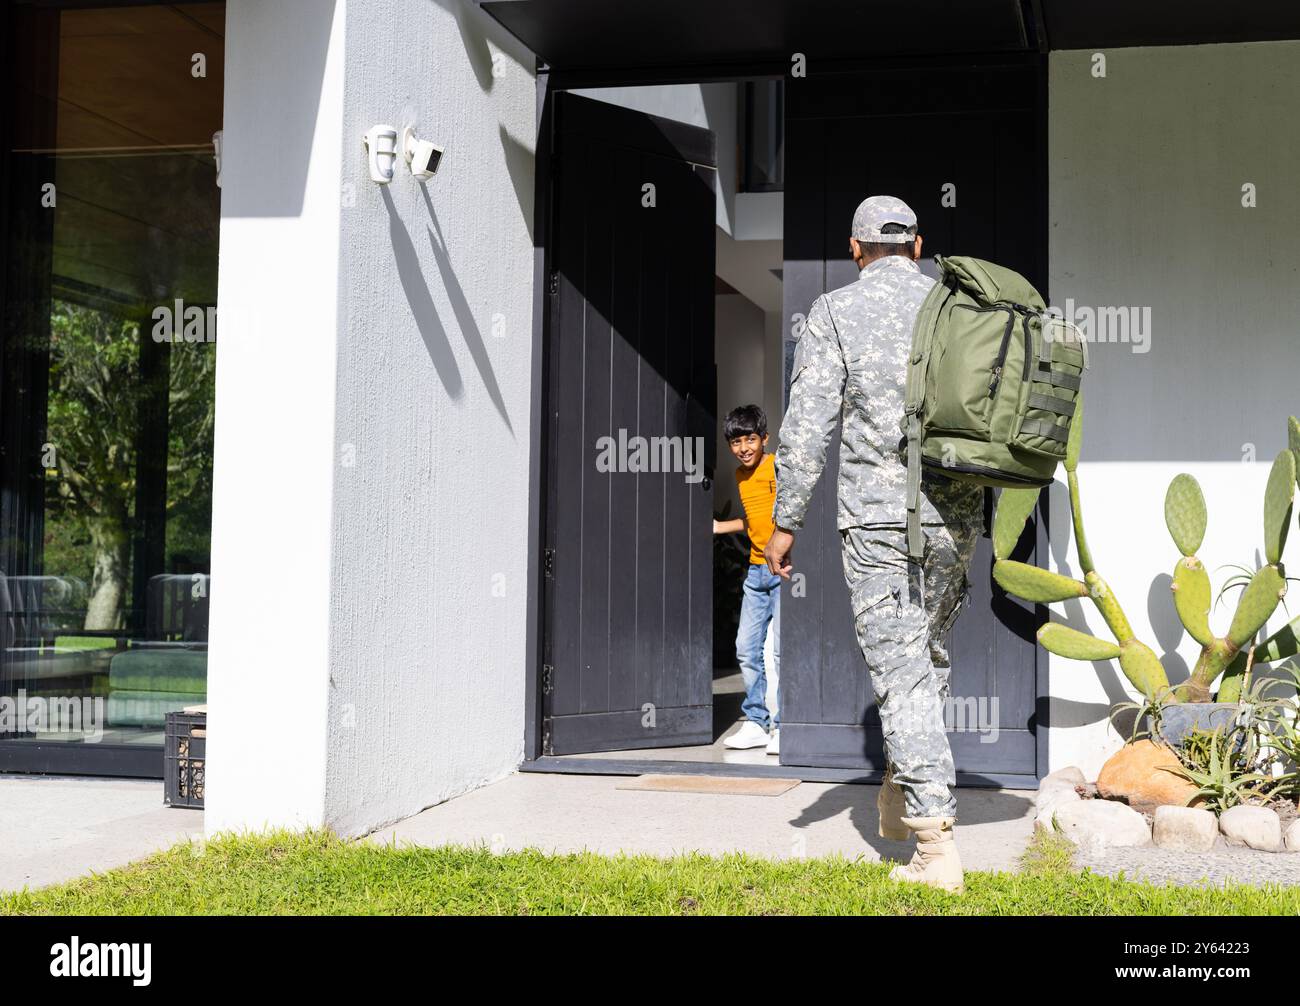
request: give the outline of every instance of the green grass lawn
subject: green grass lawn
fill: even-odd
[[[958,896],[889,881],[887,863],[852,862],[841,858],[774,861],[745,856],[608,857],[591,854],[553,856],[531,851],[495,855],[483,848],[397,848],[342,841],[326,833],[276,834],[181,845],[137,863],[87,879],[31,892],[0,895],[0,915],[15,914],[540,914],[846,914],[919,915],[1300,914],[1300,888],[1238,886],[1215,889],[1160,887],[1097,876],[1072,869],[1068,844],[1057,838],[1031,844],[1021,874],[967,873],[967,893]]]

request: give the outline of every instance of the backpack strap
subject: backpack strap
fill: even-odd
[[[1026,419],[1021,422],[1018,433],[1025,433],[1042,437],[1061,443],[1068,443],[1068,428],[1057,425],[1044,420]]]
[[[955,285],[949,281],[949,274],[944,270],[942,257],[935,256],[944,279],[934,286],[923,301],[915,324],[907,374],[904,425],[907,443],[907,469],[906,496],[908,552],[910,558],[920,561],[924,552],[924,540],[921,528],[920,498],[922,417],[928,362],[935,329],[946,302],[955,293]]]

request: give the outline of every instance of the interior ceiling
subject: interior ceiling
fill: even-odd
[[[1292,0],[920,0],[655,0],[639,6],[608,0],[478,0],[483,8],[554,69],[605,69],[757,61],[788,61],[796,51],[814,58],[892,57],[1268,40],[1300,38],[1300,2]]]
[[[60,17],[57,140],[59,152],[124,150],[211,145],[211,134],[222,127],[225,4],[198,3],[63,11]],[[191,57],[198,52],[206,58],[206,78],[191,74]]]
[[[59,15],[57,92],[41,103],[54,120],[54,164],[59,210],[54,223],[54,287],[60,296],[133,314],[146,313],[162,299],[181,297],[194,304],[215,302],[219,208],[211,135],[222,127],[225,3],[196,3],[64,11]],[[206,77],[195,77],[190,70],[195,52],[206,56]]]

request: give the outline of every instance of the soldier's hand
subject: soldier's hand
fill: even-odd
[[[778,527],[772,533],[765,550],[765,558],[770,572],[789,580],[792,569],[792,552],[794,541],[794,534]]]

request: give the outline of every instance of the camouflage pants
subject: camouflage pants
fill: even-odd
[[[909,817],[955,816],[955,771],[943,721],[943,704],[949,693],[949,659],[943,643],[965,597],[966,576],[981,528],[977,525],[925,526],[924,601],[920,597],[920,579],[908,560],[905,528],[899,527],[852,527],[841,530],[844,572],[851,595],[857,638],[867,665],[882,724],[885,752],[896,782],[903,791]]]

